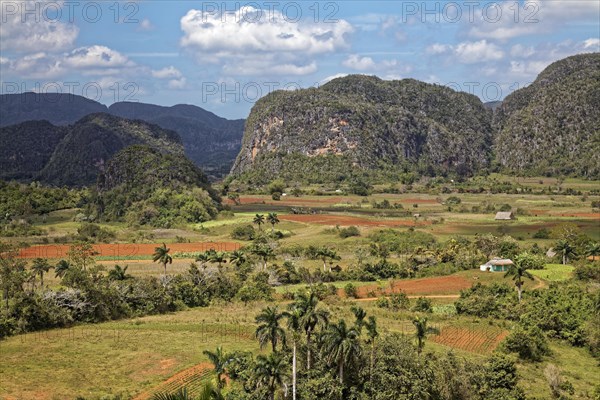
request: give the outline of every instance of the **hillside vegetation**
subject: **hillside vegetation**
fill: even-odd
[[[496,159],[502,168],[515,173],[538,174],[554,176],[562,174],[596,178],[600,177],[600,85],[600,53],[595,53],[570,57],[554,63],[544,70],[531,85],[508,96],[498,110],[494,120],[498,131],[496,142]]]
[[[242,148],[231,172],[235,175],[245,174],[249,179],[259,181],[278,177],[300,181],[323,181],[322,172],[332,180],[342,180],[352,175],[352,170],[401,172],[412,171],[430,175],[437,174],[469,175],[488,168],[492,141],[491,114],[475,96],[457,92],[445,87],[423,83],[414,80],[384,81],[376,77],[349,76],[336,79],[318,89],[309,89],[290,92],[279,91],[266,96],[255,105],[247,121]]]
[[[92,209],[102,220],[111,221],[125,220],[131,224],[147,225],[164,227],[193,222],[202,222],[211,219],[217,214],[220,202],[219,196],[211,187],[204,173],[186,158],[176,154],[163,153],[149,146],[136,145],[123,149],[109,161],[104,172],[99,177]]]

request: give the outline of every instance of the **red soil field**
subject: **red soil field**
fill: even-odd
[[[486,328],[474,327],[470,329],[462,327],[443,327],[438,335],[431,335],[431,340],[436,343],[471,352],[481,354],[486,354],[491,353],[508,334],[508,331],[500,330],[499,328],[489,327]]]
[[[361,286],[357,287],[359,298],[368,298],[373,297],[373,293],[377,296],[382,295],[388,295],[394,293],[404,292],[408,295],[444,295],[450,293],[457,293],[472,286],[472,282],[465,278],[458,276],[445,276],[439,277],[425,278],[393,281],[393,288],[389,285],[383,288],[375,284]],[[346,296],[343,288],[338,290],[338,294],[342,297]]]
[[[148,400],[152,398],[155,393],[169,393],[174,392],[183,387],[188,387],[188,390],[193,389],[194,383],[202,380],[212,371],[213,367],[209,362],[204,362],[182,371],[174,375],[162,383],[157,387],[150,391],[145,392],[135,397],[134,400]]]
[[[591,218],[589,219],[600,219],[600,213],[553,213],[549,215],[555,216],[568,217]]]
[[[323,196],[317,199],[313,198],[309,198],[288,196],[281,197],[281,200],[275,201],[268,197],[256,197],[242,196],[239,200],[241,204],[258,204],[281,205],[288,205],[309,206],[307,207],[322,205],[329,205],[348,202],[352,202],[352,199],[346,198],[339,196]],[[229,199],[224,199],[224,204],[234,205],[233,201]]]
[[[99,256],[121,257],[134,256],[145,256],[152,255],[156,247],[162,246],[162,243],[158,244],[150,244],[146,243],[140,244],[120,244],[96,244],[92,246]],[[172,252],[184,252],[205,251],[212,248],[218,251],[231,251],[239,249],[241,247],[238,243],[232,242],[198,242],[196,243],[174,243],[166,245]],[[40,246],[33,246],[22,249],[19,254],[19,258],[35,258],[39,257],[46,258],[66,258],[70,245],[42,245]]]
[[[332,225],[349,226],[353,225],[360,226],[385,226],[389,227],[404,226],[418,226],[432,224],[428,221],[420,221],[416,222],[412,219],[406,219],[402,220],[394,219],[371,219],[351,216],[347,216],[324,214],[290,214],[279,216],[279,219],[293,222],[314,223],[324,225]]]

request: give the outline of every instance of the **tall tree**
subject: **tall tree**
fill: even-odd
[[[425,345],[425,340],[428,334],[436,332],[436,330],[427,326],[428,321],[426,317],[422,317],[416,316],[412,322],[416,329],[415,336],[417,340],[417,352],[419,357]]]
[[[231,360],[231,356],[223,352],[222,346],[218,346],[214,352],[207,350],[202,351],[208,358],[213,365],[216,376],[217,382],[217,388],[222,389],[225,385],[226,381],[222,377],[225,372],[226,366]]]
[[[307,344],[307,370],[311,370],[312,336],[314,332],[319,325],[327,325],[329,318],[329,313],[325,310],[318,307],[318,298],[312,290],[309,294],[301,292],[296,295],[294,303],[294,307],[299,309],[301,313],[300,325],[306,336]]]
[[[355,326],[360,334],[361,332],[362,334],[362,330],[365,324],[365,319],[367,315],[366,311],[360,307],[355,305],[351,306],[351,310],[355,317]]]
[[[278,344],[281,340],[281,344],[285,344],[285,331],[280,325],[280,321],[284,318],[284,314],[280,312],[278,306],[268,306],[257,315],[255,319],[258,326],[255,333],[256,338],[258,339],[262,349],[269,342],[271,342],[273,352],[275,352]]]
[[[247,262],[247,258],[246,253],[240,250],[236,250],[231,253],[229,258],[229,262],[237,267],[239,267]]]
[[[598,242],[589,243],[585,250],[585,253],[586,257],[591,257],[593,262],[594,261],[596,257],[600,256],[600,243]]]
[[[64,276],[68,270],[69,270],[70,266],[69,262],[65,260],[60,260],[55,267],[55,277],[60,278],[64,277]]]
[[[253,223],[259,226],[259,230],[262,230],[261,225],[265,222],[265,218],[263,214],[256,214],[253,220]]]
[[[51,267],[52,269],[52,267],[48,262],[46,259],[40,258],[36,258],[33,262],[31,267],[32,273],[33,271],[34,276],[39,276],[40,278],[40,285],[43,290],[44,279],[43,281],[44,273],[50,272],[49,271]]]
[[[210,255],[210,262],[218,264],[218,268],[221,269],[222,265],[222,264],[227,262],[227,255],[225,252],[217,251]]]
[[[156,247],[154,252],[153,255],[153,262],[158,262],[164,266],[164,273],[166,276],[167,272],[167,264],[172,264],[173,259],[169,252],[171,252],[170,251],[169,247],[168,249],[165,243],[163,243],[163,245],[159,247]]]
[[[344,385],[344,368],[350,362],[358,358],[362,351],[359,339],[360,334],[355,327],[348,328],[345,320],[341,320],[336,324],[330,324],[323,333],[321,338],[322,344],[322,350],[325,357],[328,361],[337,364],[338,370],[338,375],[340,384]]]
[[[373,373],[375,354],[375,344],[376,340],[379,335],[377,328],[377,324],[375,316],[369,316],[368,320],[364,325],[367,330],[367,336],[368,338],[367,343],[371,345],[370,366],[370,370],[369,377],[371,382],[373,378]]]
[[[205,269],[207,263],[210,261],[211,257],[211,253],[210,253],[206,251],[201,253],[196,257],[196,261],[201,263],[200,264],[201,268]]]
[[[267,261],[275,258],[275,254],[273,250],[270,246],[266,245],[256,245],[258,246],[254,246],[251,250],[252,254],[253,254],[261,258],[263,262],[263,270],[267,269]]]
[[[554,248],[554,249],[557,253],[561,255],[562,259],[562,263],[563,265],[568,263],[570,258],[571,258],[576,256],[576,252],[574,247],[566,240],[559,240],[556,244]]]
[[[281,221],[278,219],[278,215],[275,213],[269,213],[267,216],[267,221],[272,225],[272,229],[271,231],[273,234],[275,226],[275,225],[279,223]]]
[[[317,254],[318,258],[320,258],[323,263],[323,271],[327,270],[326,265],[327,267],[327,260],[340,260],[341,258],[337,253],[336,251],[327,247],[322,247],[317,250]]]
[[[286,364],[284,358],[280,353],[272,352],[268,356],[258,355],[256,359],[256,363],[254,371],[254,375],[258,386],[266,386],[270,400],[275,400],[275,393],[278,387],[283,385],[284,381],[287,376],[286,371]]]
[[[529,264],[528,258],[529,254],[523,253],[514,258],[516,259],[512,262],[514,262],[505,273],[504,277],[511,277],[515,281],[515,285],[517,289],[519,303],[522,298],[522,288],[524,283],[523,278],[527,278],[531,280],[534,280],[533,276],[527,271]]]
[[[287,327],[291,334],[292,338],[292,399],[296,400],[297,386],[297,346],[299,339],[299,333],[301,329],[302,310],[296,307],[296,306],[293,302],[290,306],[289,311],[283,312],[287,320]]]

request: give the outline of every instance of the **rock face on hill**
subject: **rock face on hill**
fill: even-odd
[[[191,105],[177,105],[170,107],[166,107],[143,103],[119,102],[110,106],[108,110],[111,114],[130,119],[140,119],[177,132],[180,136],[185,149],[186,156],[197,165],[202,167],[205,172],[216,177],[222,177],[227,174],[240,149],[245,120],[229,120],[220,117],[199,107]]]
[[[146,145],[134,145],[119,151],[107,164],[103,172],[99,175],[95,194],[94,211],[99,218],[110,221],[123,220],[133,224],[147,224],[160,227],[170,227],[180,224],[208,221],[216,215],[220,206],[220,198],[215,190],[211,187],[205,174],[188,159],[178,154],[165,153]]]
[[[600,178],[600,53],[573,56],[556,62],[545,69],[530,86],[519,90],[508,96],[495,114],[494,124],[498,132],[495,147],[496,158],[501,167],[509,172],[518,173],[553,175],[571,175],[594,178]]]
[[[0,128],[0,143],[5,144],[0,151],[1,164],[7,164],[7,169],[2,171],[2,178],[16,178],[30,180],[34,179],[46,184],[61,186],[87,186],[95,183],[99,172],[103,170],[106,162],[121,149],[136,144],[146,144],[163,152],[176,154],[183,156],[184,151],[179,137],[176,133],[139,120],[129,120],[101,113],[88,115],[72,125],[61,127],[55,126],[46,121],[33,121],[7,127]]]
[[[425,174],[455,174],[466,176],[485,170],[490,165],[492,140],[491,111],[486,109],[478,98],[470,94],[456,92],[446,87],[424,83],[415,80],[385,81],[375,77],[354,75],[336,79],[319,88],[294,91],[277,91],[262,98],[253,108],[247,122],[241,151],[232,169],[233,175],[255,181],[264,181],[278,176],[290,180],[319,182],[344,179],[359,170],[369,173],[412,171]]]

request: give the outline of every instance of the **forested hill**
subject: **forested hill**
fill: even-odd
[[[328,182],[352,179],[354,175],[371,175],[381,180],[393,179],[403,172],[431,175],[453,175],[465,177],[494,170],[525,175],[569,175],[600,179],[600,53],[575,56],[556,62],[545,69],[532,85],[514,92],[502,102],[483,104],[474,96],[444,87],[407,79],[399,81],[384,81],[376,77],[356,75],[335,79],[321,87],[295,91],[280,91],[269,94],[256,103],[247,120],[242,147],[231,172],[235,178],[261,184],[275,177],[298,182]]]
[[[531,85],[508,96],[496,113],[494,123],[498,132],[495,149],[498,163],[509,172],[548,175],[572,175],[600,179],[600,53],[593,53],[566,58],[552,64],[543,71]]]
[[[426,174],[450,174],[469,175],[482,172],[490,166],[492,142],[491,111],[485,108],[477,97],[442,86],[429,84],[410,79],[398,81],[385,81],[375,77],[355,75],[336,79],[317,89],[274,92],[261,99],[253,108],[247,122],[242,148],[232,170],[233,175],[245,175],[248,179],[261,181],[277,176],[290,180],[304,181],[343,180],[357,170],[368,173],[410,171]]]
[[[86,115],[97,113],[107,113],[124,118],[142,120],[176,132],[181,138],[187,156],[198,166],[204,169],[214,178],[221,178],[227,174],[240,149],[244,126],[244,119],[230,120],[218,116],[197,106],[180,104],[171,107],[135,102],[116,102],[109,107],[81,96],[55,93],[41,94],[29,93],[0,95],[0,127],[20,124],[24,122],[45,120],[54,125],[63,126],[74,124]],[[3,158],[0,163],[7,161]]]
[[[170,227],[181,224],[203,222],[215,217],[220,207],[220,197],[211,186],[203,172],[188,159],[177,154],[163,153],[156,149],[145,145],[134,145],[121,150],[108,162],[104,171],[100,174],[94,196],[92,213],[103,220],[112,221],[117,220],[126,221],[132,224],[149,225],[161,227]]]
[[[129,120],[101,113],[86,116],[72,125],[57,127],[46,121],[33,121],[0,128],[0,143],[4,145],[0,151],[0,164],[4,167],[0,173],[0,179],[18,178],[25,180],[38,180],[45,184],[60,186],[87,186],[95,183],[99,172],[103,170],[105,163],[118,151],[128,146],[136,144],[146,144],[163,152],[177,154],[183,156],[184,151],[179,137],[176,133],[139,120]]]
[[[127,102],[120,102],[109,106],[109,113],[131,119],[139,119],[156,124],[166,129],[174,130],[180,135],[187,157],[197,165],[202,167],[205,172],[217,178],[225,176],[228,172],[240,149],[244,126],[244,119],[230,120],[218,116],[197,106],[180,104],[170,107],[166,107],[150,104]]]

